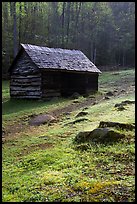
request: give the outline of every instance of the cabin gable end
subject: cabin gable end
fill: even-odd
[[[10,70],[12,76],[12,74],[17,74],[21,75],[21,74],[25,75],[37,73],[39,72],[39,70],[37,66],[35,64],[31,59],[28,54],[27,54],[25,50],[21,50],[20,54],[18,55],[13,64]]]

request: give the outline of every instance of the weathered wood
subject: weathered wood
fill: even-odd
[[[32,60],[24,49],[22,49],[22,51],[18,57],[15,61],[12,67],[11,72],[10,87],[10,91],[11,97],[26,98],[38,97],[47,98],[57,97],[63,95],[61,96],[66,96],[71,95],[75,92],[78,92],[79,94],[83,94],[90,90],[98,90],[98,73],[84,73],[84,71],[80,70],[78,71],[74,66],[74,70],[64,70],[62,69],[58,70],[58,67],[54,67],[57,68],[53,70],[53,68],[54,62],[49,62],[48,58],[46,64],[48,65],[48,63],[52,66],[52,69],[49,65],[49,69],[40,67],[40,64],[45,63],[45,61],[41,61],[41,59],[34,55]],[[33,63],[35,62],[35,57],[37,62],[38,63]]]
[[[23,90],[16,91],[12,91],[11,89],[10,93],[12,96],[15,95],[29,95],[33,96],[31,95],[35,96],[34,95],[38,96],[41,95],[41,92],[37,91],[21,91]]]
[[[24,74],[35,73],[39,73],[39,71],[36,65],[31,61],[29,56],[28,55],[24,50],[20,56],[19,56],[17,61],[16,62],[12,71],[12,74],[19,74],[23,73]]]
[[[14,67],[12,71],[10,83],[10,93],[11,97],[24,98],[36,98],[41,97],[41,77],[40,79],[41,74],[39,71],[39,70],[31,60],[27,53],[24,51],[23,51],[16,62],[15,61]]]
[[[17,91],[19,90],[24,91],[39,91],[42,89],[40,87],[26,86],[28,87],[16,86],[10,86],[10,90]]]
[[[41,82],[41,78],[40,77],[36,78],[30,78],[24,77],[26,78],[12,78],[10,82],[12,83],[16,82],[17,83],[30,83],[31,82],[32,83]]]
[[[29,82],[25,83],[18,83],[14,82],[13,81],[12,86],[26,87],[30,86],[37,87],[41,85],[40,81],[39,83],[37,82],[31,82],[27,83]]]
[[[42,94],[42,97],[46,98],[47,97],[57,97],[61,96],[61,93],[49,93],[45,94]]]
[[[15,75],[11,75],[11,79],[32,79],[37,78],[38,80],[40,76],[41,77],[40,73],[39,75],[29,75],[25,76],[20,74],[21,75],[17,75],[13,74]]]
[[[58,72],[42,71],[42,98],[46,98],[59,97],[61,96],[61,74],[62,73]]]
[[[28,96],[30,95],[23,95],[25,96],[21,95],[17,96],[19,95],[12,95],[12,99],[13,98],[25,99],[23,98],[32,99],[40,99],[41,97],[41,95],[36,96],[32,95]]]

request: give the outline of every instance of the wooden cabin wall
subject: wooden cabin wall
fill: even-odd
[[[42,98],[46,98],[57,97],[61,96],[61,73],[58,71],[47,71],[43,70],[41,73],[42,79]]]
[[[75,73],[65,72],[61,74],[62,83],[61,92],[63,96],[68,96],[74,93],[74,92],[78,92],[80,94],[84,94],[86,90],[86,85],[85,81],[86,79],[86,75],[81,73]]]
[[[61,74],[62,83],[61,92],[63,96],[68,96],[74,93],[74,92],[78,92],[79,94],[83,94],[87,93],[91,91],[97,91],[98,89],[98,74],[96,73],[87,73],[89,74],[81,73],[75,73],[65,72]]]
[[[25,51],[23,51],[14,65],[14,66],[11,72],[10,83],[10,94],[12,98],[41,98],[41,74],[40,74],[38,69],[33,62],[32,63],[29,57]]]
[[[86,74],[86,92],[93,91],[98,91],[98,74],[97,73],[93,74],[95,73],[88,73],[90,74]]]

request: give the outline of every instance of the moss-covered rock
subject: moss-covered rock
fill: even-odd
[[[116,122],[106,121],[108,122],[104,121],[100,121],[99,128],[112,127],[119,129],[122,129],[131,130],[135,129],[135,124],[131,123],[122,123]]]
[[[76,144],[87,142],[91,142],[108,143],[115,142],[125,137],[125,135],[120,133],[120,132],[113,130],[109,128],[97,128],[92,131],[89,131],[79,132],[76,136],[74,140]]]

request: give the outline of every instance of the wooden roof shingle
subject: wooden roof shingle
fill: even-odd
[[[84,55],[81,51],[77,50],[71,50],[67,49],[55,48],[43,47],[34,45],[26,44],[21,44],[21,45],[27,53],[32,60],[37,66],[38,68],[43,69],[55,69],[73,71],[92,72],[97,73],[101,73],[101,71]]]

